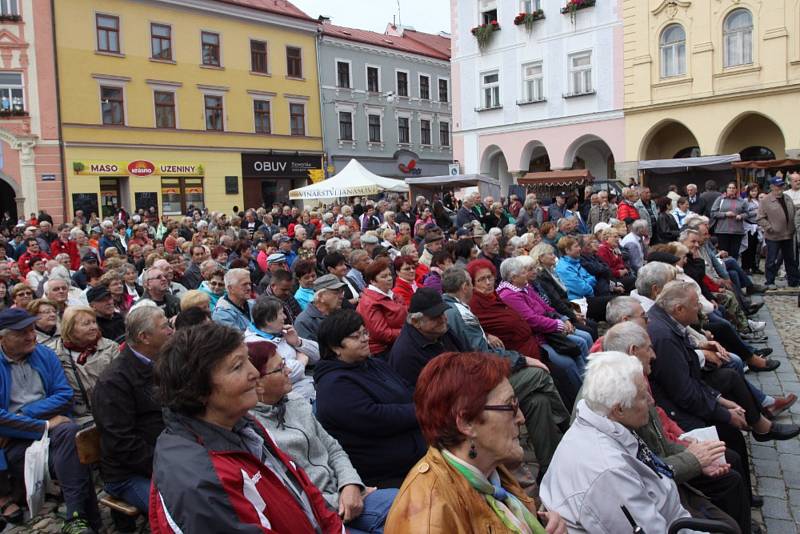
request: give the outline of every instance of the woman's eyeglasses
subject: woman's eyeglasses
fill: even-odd
[[[279,367],[271,371],[265,372],[263,376],[267,376],[283,372],[286,368],[286,364],[285,360],[282,359]]]
[[[369,331],[363,328],[352,334],[345,336],[349,339],[353,339],[356,340],[361,339],[365,339],[369,338]]]
[[[515,397],[509,404],[493,405],[485,405],[482,409],[489,411],[507,411],[512,412],[513,417],[516,417],[519,411],[519,401]]]

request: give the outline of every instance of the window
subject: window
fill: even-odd
[[[187,212],[189,206],[202,210],[204,207],[204,191],[202,178],[169,178],[161,178],[162,206],[163,213],[167,215],[179,215]]]
[[[678,24],[671,24],[664,29],[661,35],[660,42],[661,77],[664,78],[682,75],[686,73],[686,39],[685,32],[682,26]]]
[[[204,95],[205,110],[206,130],[217,131],[224,131],[224,120],[223,97],[214,95]]]
[[[450,126],[448,122],[444,122],[440,121],[439,125],[440,145],[444,147],[450,147]]]
[[[379,72],[380,72],[378,67],[370,67],[368,66],[366,70],[367,76],[367,92],[380,92]]]
[[[202,64],[209,66],[220,66],[220,39],[219,34],[208,32],[201,32],[202,50]]]
[[[124,125],[124,107],[123,88],[119,87],[113,87],[101,86],[101,98],[102,120],[103,124],[108,125]]]
[[[438,79],[438,84],[439,102],[449,102],[449,83],[447,79]]]
[[[154,97],[156,128],[176,128],[175,96],[174,92],[164,91],[154,91]]]
[[[753,23],[750,11],[741,8],[733,11],[725,18],[724,25],[724,66],[728,67],[753,64],[752,48],[752,43]]]
[[[0,19],[5,18],[18,17],[19,13],[17,0],[0,0]]]
[[[350,77],[350,63],[345,61],[336,61],[337,81],[337,87],[342,88],[351,88]]]
[[[582,52],[569,56],[569,72],[570,94],[573,95],[587,94],[592,92],[592,75],[591,52]]]
[[[255,132],[263,134],[271,134],[271,112],[270,101],[266,100],[253,100],[254,110],[254,118]]]
[[[486,73],[481,76],[482,93],[483,97],[482,102],[484,109],[500,107],[500,95],[499,72],[492,72],[490,73]]]
[[[0,72],[0,112],[11,113],[24,113],[25,107],[23,96],[22,74],[14,72]]]
[[[153,59],[168,60],[172,60],[173,55],[172,52],[171,27],[167,25],[153,23],[151,26],[151,56]]]
[[[420,129],[421,145],[431,145],[431,121],[426,119],[420,119]]]
[[[425,75],[419,75],[420,93],[420,99],[429,100],[430,98],[430,77]]]
[[[368,138],[370,143],[381,143],[381,119],[380,115],[372,114],[368,114]]]
[[[101,52],[120,53],[119,28],[119,17],[108,15],[96,14],[96,20],[97,42],[97,50]]]
[[[406,144],[410,143],[410,136],[409,117],[398,117],[398,142]]]
[[[346,141],[352,141],[353,139],[352,116],[352,112],[346,111],[339,111],[339,140]]]
[[[498,21],[497,6],[497,0],[480,0],[479,4],[480,8],[480,24],[490,24],[494,21]]]
[[[541,9],[541,0],[521,0],[521,11],[528,14],[533,13]]]
[[[302,78],[302,64],[301,49],[296,47],[286,47],[287,67],[287,76],[297,78]]]
[[[544,99],[543,90],[543,74],[542,61],[523,65],[523,96],[525,102],[536,102]]]
[[[290,103],[290,115],[291,135],[296,136],[305,136],[305,105],[301,103]]]
[[[251,71],[257,73],[268,74],[267,49],[267,43],[263,41],[250,40],[251,66]]]
[[[408,97],[408,72],[396,71],[397,95],[403,97]]]

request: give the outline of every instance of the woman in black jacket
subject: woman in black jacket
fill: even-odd
[[[665,196],[659,198],[655,201],[658,209],[658,214],[654,236],[655,243],[669,243],[678,240],[680,233],[677,221],[669,210],[671,206],[671,199]]]

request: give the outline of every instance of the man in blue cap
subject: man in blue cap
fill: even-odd
[[[795,219],[795,207],[790,197],[784,193],[785,181],[780,177],[774,177],[769,180],[770,186],[770,191],[759,204],[758,215],[758,223],[763,229],[767,247],[767,258],[765,272],[766,289],[771,290],[776,289],[775,277],[779,269],[779,250],[782,255],[786,271],[788,286],[793,287],[800,286],[800,274],[794,252],[793,241],[796,226]]]
[[[37,318],[23,309],[13,308],[0,311],[0,470],[5,470],[12,479],[21,483],[24,479],[25,451],[32,442],[39,439],[47,431],[50,437],[49,464],[51,472],[59,482],[65,499],[67,520],[61,532],[73,534],[93,534],[101,528],[101,520],[89,467],[80,463],[75,446],[75,436],[80,427],[67,416],[71,408],[74,393],[67,381],[57,356],[51,349],[36,343],[35,323]]]

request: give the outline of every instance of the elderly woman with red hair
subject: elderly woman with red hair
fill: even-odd
[[[409,472],[395,499],[385,526],[387,532],[441,533],[508,532],[541,534],[550,533],[566,534],[566,525],[556,512],[537,512],[534,500],[528,497],[505,466],[522,462],[523,451],[519,441],[519,426],[525,422],[509,379],[510,367],[509,362],[490,354],[449,352],[436,357],[426,365],[419,377],[414,398],[417,418],[429,448],[426,454]]]
[[[357,311],[363,318],[370,337],[369,342],[370,354],[377,356],[382,355],[389,350],[399,335],[405,321],[407,313],[406,305],[398,300],[392,292],[392,274],[390,268],[390,261],[386,258],[379,258],[371,263],[363,273],[365,281],[368,285],[360,295]]]

